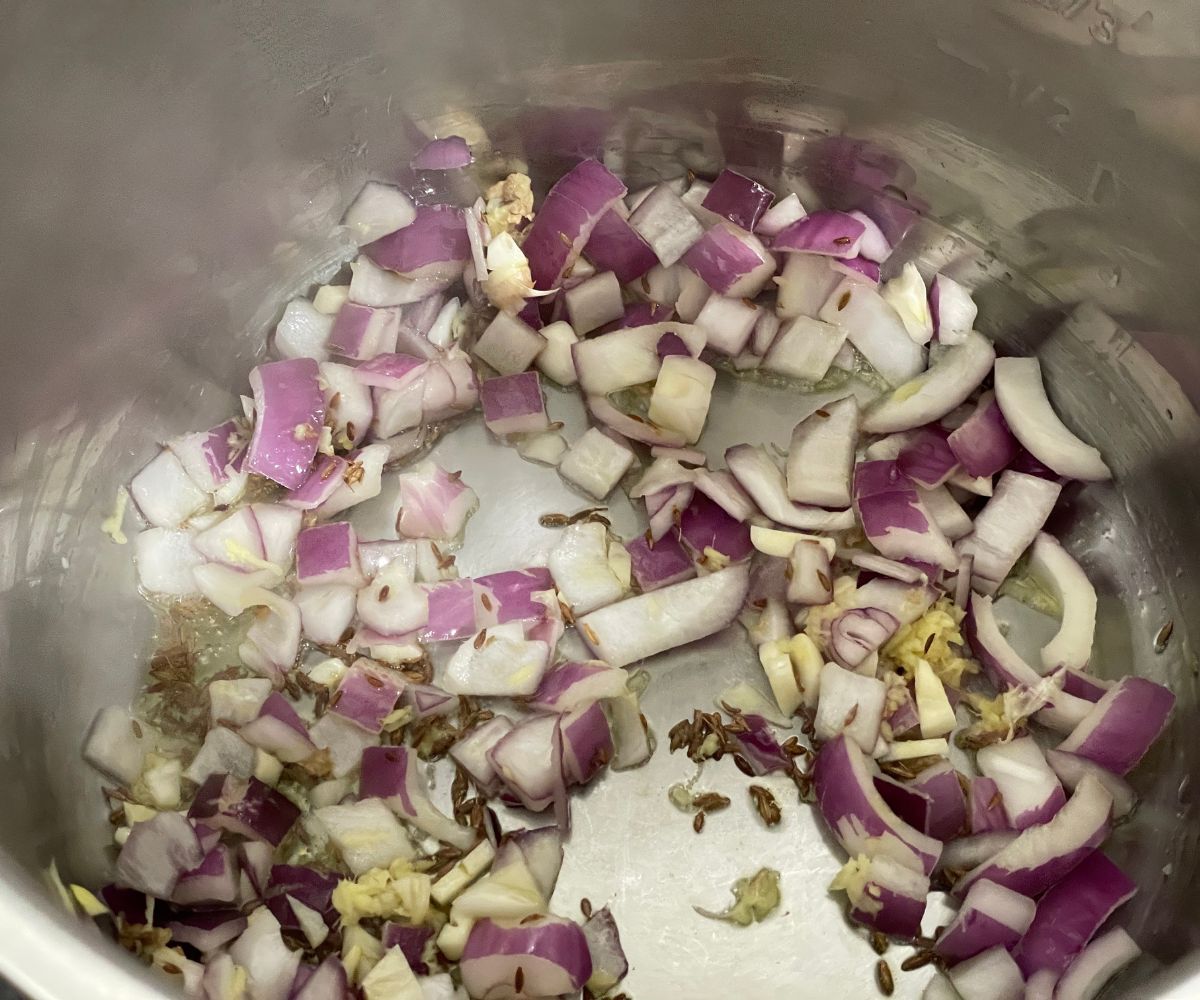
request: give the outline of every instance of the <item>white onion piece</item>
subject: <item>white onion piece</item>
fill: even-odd
[[[300,611],[293,602],[259,587],[248,596],[252,606],[258,606],[254,621],[247,632],[245,640],[239,647],[239,654],[246,666],[273,680],[280,679],[293,665],[298,654],[301,630]]]
[[[1022,1000],[1025,994],[1025,983],[1017,964],[1004,947],[996,946],[961,963],[949,970],[948,975],[961,1000]]]
[[[660,339],[667,334],[675,334],[684,344],[693,357],[698,356],[705,345],[705,333],[693,325],[682,323],[657,323],[649,326],[621,329],[576,343],[573,348],[573,357],[581,388],[586,394],[604,396],[630,386],[653,381],[657,375],[662,362],[657,349]]]
[[[832,538],[792,531],[764,527],[760,525],[751,525],[750,530],[751,542],[755,549],[766,555],[782,558],[789,558],[798,544],[803,542],[817,544],[831,561],[837,553],[836,543]]]
[[[832,573],[828,551],[819,543],[801,540],[795,544],[789,558],[790,576],[787,588],[787,599],[789,603],[805,606],[823,605],[833,600]]]
[[[380,570],[369,584],[358,591],[357,602],[357,613],[364,625],[385,636],[406,636],[429,622],[429,601],[427,591],[413,581],[408,567],[395,561]]]
[[[915,264],[909,262],[904,265],[899,275],[884,283],[880,290],[881,296],[897,313],[914,343],[925,346],[932,339],[934,331],[925,284]]]
[[[137,473],[130,482],[130,493],[142,514],[153,527],[177,528],[210,503],[210,497],[196,485],[177,456],[169,449],[164,449]]]
[[[1041,673],[1046,674],[1061,668],[1084,669],[1091,658],[1096,622],[1097,597],[1095,590],[1081,566],[1056,539],[1045,533],[1039,533],[1030,550],[1029,574],[1054,594],[1063,610],[1059,632],[1041,649]]]
[[[1055,1000],[1092,1000],[1115,975],[1141,955],[1141,950],[1123,928],[1115,927],[1094,940],[1074,961],[1060,979],[1055,989]]]
[[[411,224],[416,219],[416,207],[411,198],[397,187],[368,180],[347,209],[341,224],[349,229],[360,246],[397,231]]]
[[[926,366],[925,349],[912,340],[899,316],[874,287],[854,279],[846,278],[835,288],[818,314],[818,318],[846,330],[849,341],[885,381],[894,386],[900,386],[915,378]],[[864,423],[864,429],[873,433],[880,432]],[[929,422],[929,418],[905,426],[912,426]],[[944,413],[958,403],[952,403]]]
[[[294,598],[300,612],[302,633],[304,637],[318,644],[333,645],[338,643],[352,623],[356,609],[356,591],[353,586],[344,584],[330,584],[326,585],[301,588]]]
[[[774,279],[778,287],[776,310],[781,319],[794,319],[800,317],[817,318],[822,308],[842,281],[842,275],[833,269],[829,259],[823,255],[795,253],[785,255],[784,265],[779,275]]]
[[[971,533],[972,522],[970,517],[945,486],[940,486],[932,490],[925,490],[918,488],[918,494],[927,512],[941,531],[952,543]]]
[[[978,310],[968,290],[962,285],[940,273],[934,277],[930,287],[929,302],[931,316],[939,343],[950,345],[962,343],[973,326]]]
[[[1013,434],[1035,458],[1064,477],[1088,481],[1107,480],[1113,475],[1097,449],[1084,442],[1065,426],[1055,412],[1046,394],[1039,359],[1031,357],[997,359],[995,366],[995,384],[996,398],[1005,420]]]
[[[127,710],[116,706],[109,706],[100,709],[94,718],[84,742],[82,753],[85,760],[104,774],[126,786],[132,786],[141,773],[147,749],[145,731],[139,724],[142,735],[137,734],[133,718]]]
[[[629,448],[594,427],[589,429],[569,447],[558,467],[561,476],[597,499],[602,499],[608,495],[633,464],[635,456]]]
[[[674,584],[649,593],[618,602],[579,618],[577,622],[580,633],[594,653],[614,667],[622,667],[655,654],[714,634],[733,622],[744,603],[749,584],[749,565],[739,564],[696,579]]]
[[[783,229],[808,215],[798,196],[793,192],[779,200],[762,214],[754,228],[755,232],[760,235],[771,236],[777,235]],[[795,257],[818,256],[814,255],[793,254],[788,258]]]
[[[192,571],[204,562],[204,556],[194,547],[192,537],[185,531],[154,527],[138,534],[134,540],[134,555],[140,586],[149,592],[181,597],[191,596],[198,593]]]
[[[324,363],[328,358],[327,344],[333,325],[333,317],[320,312],[306,299],[293,299],[286,306],[283,315],[275,329],[273,343],[276,353],[283,358],[308,357]]]
[[[1061,492],[1061,485],[1041,478],[1009,470],[1002,474],[993,497],[976,517],[972,533],[959,541],[955,547],[957,554],[973,556],[972,583],[974,589],[986,595],[994,594],[1015,565],[1021,555],[1041,530],[1054,507]]]
[[[582,615],[619,600],[628,592],[628,584],[623,582],[614,571],[608,559],[608,538],[605,526],[597,522],[583,522],[567,526],[549,555],[548,566],[560,594],[576,615]]]
[[[640,202],[629,218],[629,224],[651,248],[663,266],[668,267],[676,263],[704,234],[704,230],[682,198],[665,183],[657,186]]]
[[[736,356],[745,350],[762,310],[751,302],[738,298],[731,298],[713,292],[708,298],[694,321],[696,326],[705,333],[707,348],[728,356]]]
[[[470,640],[463,642],[450,660],[442,681],[443,687],[451,693],[467,695],[510,697],[531,695],[536,691],[548,664],[550,649],[545,641],[525,639],[525,627],[520,621],[484,628]]]
[[[1126,780],[1085,758],[1057,749],[1045,750],[1045,759],[1067,790],[1074,791],[1085,775],[1092,775],[1103,785],[1113,798],[1113,819],[1120,819],[1131,813],[1137,801],[1136,793]]]
[[[637,499],[675,486],[694,483],[699,473],[695,470],[684,468],[674,457],[662,455],[656,458],[635,484],[629,490],[629,497]]]
[[[788,498],[784,474],[763,448],[749,445],[738,445],[727,450],[725,454],[726,463],[739,484],[768,518],[780,524],[801,529],[825,531],[842,530],[852,527],[855,522],[853,510],[831,512],[820,508],[796,504]]]
[[[879,735],[887,689],[882,681],[853,672],[829,662],[821,670],[815,727],[816,738],[825,741],[843,734],[858,745],[863,752],[870,753],[874,748]]]
[[[926,739],[946,736],[956,727],[956,719],[954,711],[941,681],[926,660],[918,660],[914,686],[921,736]]]
[[[945,348],[927,371],[906,382],[868,408],[863,416],[862,429],[868,433],[881,434],[911,429],[936,421],[964,402],[991,371],[995,360],[995,351],[991,341],[972,330],[961,345]]]
[[[857,399],[852,395],[824,405],[798,424],[793,431],[788,451],[786,476],[788,497],[795,502],[831,508],[845,508],[851,504],[850,481],[858,435],[859,409]]]
[[[247,929],[230,948],[229,953],[234,962],[246,971],[247,994],[258,1000],[286,1000],[302,954],[289,949],[282,939],[280,923],[266,906],[257,909],[249,915]]]
[[[673,355],[664,358],[652,392],[647,414],[650,421],[670,431],[678,432],[686,444],[695,444],[703,431],[709,409],[716,373],[712,367],[695,358]]]
[[[608,270],[582,281],[565,291],[563,298],[572,329],[579,335],[584,335],[622,317],[624,310],[620,284],[616,275]]]
[[[1005,743],[994,744],[980,749],[977,754],[977,765],[983,775],[994,780],[1002,797],[1002,805],[1014,829],[1021,830],[1048,822],[1066,802],[1066,795],[1056,775],[1047,763],[1041,750],[1032,737],[1024,737]]]
[[[573,356],[573,345],[579,342],[579,337],[569,324],[562,320],[543,327],[540,333],[545,341],[545,345],[535,359],[536,368],[559,385],[570,386],[578,382]]]
[[[545,341],[541,334],[517,317],[506,312],[499,312],[478,339],[472,353],[501,375],[513,375],[527,370],[545,346]]]
[[[706,469],[698,469],[695,476],[695,489],[709,498],[734,519],[740,522],[745,521],[757,513],[757,507],[728,470],[710,471]]]

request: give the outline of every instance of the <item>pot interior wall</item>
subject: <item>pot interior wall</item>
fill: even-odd
[[[1117,488],[1089,488],[1071,499],[1058,525],[1102,591],[1098,674],[1138,673],[1169,681],[1181,697],[1178,719],[1135,778],[1144,803],[1112,847],[1143,885],[1128,926],[1151,955],[1131,975],[1140,980],[1200,945],[1193,883],[1197,827],[1189,775],[1200,751],[1187,730],[1197,692],[1188,623],[1196,617],[1200,547],[1195,469],[1200,363],[1189,321],[1200,305],[1194,274],[1200,189],[1192,114],[1199,47],[1186,3],[1159,3],[1139,22],[1073,3],[1070,17],[1045,4],[874,3],[610,3],[601,8],[556,2],[347,4],[340,3],[238,4],[214,10],[150,4],[135,17],[114,3],[15,5],[0,41],[0,134],[13,137],[0,170],[0,281],[5,307],[0,480],[0,773],[14,807],[0,812],[0,876],[20,890],[0,924],[19,943],[0,965],[29,988],[64,996],[93,971],[120,997],[142,988],[28,887],[52,856],[76,880],[99,878],[108,862],[100,782],[78,762],[79,739],[97,706],[131,699],[141,682],[155,619],[137,597],[128,548],[113,545],[98,529],[118,489],[165,438],[227,415],[284,301],[347,255],[332,226],[365,176],[393,177],[423,135],[461,133],[483,150],[481,170],[523,161],[542,186],[580,156],[599,155],[633,185],[726,162],[848,205],[866,196],[929,206],[903,246],[904,255],[976,285],[986,330],[1011,351],[1037,351],[1064,412],[1101,447],[1119,475]],[[61,948],[76,958],[73,971],[47,970],[34,961]],[[1156,654],[1153,639],[1167,620],[1176,623],[1167,650]],[[641,856],[636,880],[653,887],[653,859]]]

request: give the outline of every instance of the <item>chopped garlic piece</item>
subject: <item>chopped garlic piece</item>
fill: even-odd
[[[129,494],[125,486],[120,486],[117,491],[114,508],[111,514],[101,522],[101,531],[110,537],[114,543],[122,545],[127,544],[128,539],[122,529],[122,525],[129,500]]]

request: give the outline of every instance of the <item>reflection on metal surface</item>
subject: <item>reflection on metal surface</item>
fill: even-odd
[[[538,0],[430,4],[322,2],[145,6],[133,26],[116,0],[11,5],[0,40],[5,87],[0,133],[11,137],[0,172],[0,291],[5,305],[0,520],[5,556],[0,597],[0,772],[16,808],[0,817],[0,878],[13,887],[0,908],[0,968],[34,997],[161,996],[160,985],[62,919],[28,875],[52,854],[79,880],[97,872],[105,829],[94,778],[76,761],[78,738],[96,706],[134,693],[151,618],[134,597],[129,555],[97,530],[116,490],[165,437],[227,414],[284,298],[346,255],[330,227],[367,172],[393,178],[420,135],[460,131],[504,156],[528,162],[543,185],[573,158],[595,151],[636,185],[729,159],[814,195],[796,171],[809,168],[819,193],[832,199],[876,198],[896,226],[912,225],[903,258],[949,270],[976,289],[987,330],[1011,349],[1038,351],[1062,408],[1096,437],[1119,475],[1120,490],[1087,488],[1063,512],[1067,539],[1095,577],[1104,607],[1098,673],[1134,671],[1172,680],[1186,713],[1196,710],[1196,665],[1190,624],[1200,616],[1200,532],[1193,401],[1200,396],[1196,332],[1200,161],[1200,27],[1192,0],[1026,2],[765,0],[733,16],[724,2],[614,0],[601,8]],[[824,888],[836,862],[825,837],[784,788],[782,827],[766,831],[741,794],[697,836],[664,795],[688,770],[662,747],[648,768],[605,780],[583,798],[560,905],[611,897],[631,951],[635,997],[721,996],[733,978],[755,996],[873,995],[874,954],[843,924]],[[1184,717],[1137,775],[1144,803],[1112,848],[1144,887],[1130,912],[1131,929],[1152,955],[1128,974],[1128,984],[1200,946],[1194,803],[1177,799],[1180,779],[1200,762]],[[530,561],[553,540],[532,518],[520,533],[506,530],[507,502],[542,512],[570,501],[556,477],[497,452],[476,425],[437,445],[469,451],[497,473],[464,557],[487,569]],[[646,705],[661,734],[685,699],[701,704],[731,678],[758,669],[740,636],[730,635],[655,663]],[[723,380],[709,448],[716,454],[748,425],[781,443],[808,401],[752,383]],[[766,863],[783,872],[784,911],[745,931],[699,920],[689,904],[721,906],[732,880]],[[1167,650],[1155,657],[1152,640],[1165,619],[1178,623]],[[897,995],[915,995],[921,975],[897,975]],[[1178,997],[1196,968],[1183,960],[1173,972]],[[710,766],[702,780],[718,790],[735,776]],[[1092,298],[1121,323],[1072,306]],[[634,511],[623,509],[616,527],[633,531]],[[1139,331],[1158,364],[1125,331]]]

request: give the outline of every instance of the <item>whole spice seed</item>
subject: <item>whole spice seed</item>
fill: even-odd
[[[515,990],[518,994],[523,991],[524,981],[525,978],[523,968],[518,965],[514,977],[514,986]]]
[[[894,980],[888,963],[881,959],[876,966],[876,976],[878,985],[881,992],[884,996],[892,996],[894,992]]]
[[[693,828],[696,834],[702,833],[705,823],[706,813],[702,810],[696,814],[693,823]]]
[[[1173,620],[1168,620],[1160,629],[1156,637],[1154,645],[1154,650],[1156,654],[1162,654],[1166,649],[1174,630],[1174,624]]]
[[[580,909],[585,919],[589,919],[592,915],[593,911],[592,904],[588,898],[585,897],[580,900]]]
[[[596,645],[599,641],[599,637],[591,626],[585,622],[582,624],[582,628],[588,640],[592,645]]]
[[[138,739],[143,739],[143,731],[139,722],[134,718],[131,722],[131,727],[134,737]]]
[[[905,972],[912,971],[923,967],[933,962],[935,958],[935,954],[932,950],[922,949],[904,960],[900,965],[900,969]]]
[[[474,649],[479,650],[484,646],[488,638],[486,628],[477,634],[473,643]]]
[[[716,792],[705,792],[693,797],[692,802],[693,806],[704,811],[718,811],[726,808],[732,803],[728,797]]]
[[[770,790],[763,786],[757,785],[750,785],[748,791],[760,816],[767,826],[775,826],[781,822],[781,810],[776,799]]]
[[[381,602],[386,602],[390,595],[390,585],[385,585],[380,588],[378,596],[378,600]]]
[[[750,777],[755,777],[754,771],[745,757],[740,754],[734,754],[733,759],[739,771]]]
[[[873,950],[879,955],[885,954],[889,945],[889,941],[885,934],[878,931],[873,931],[870,936],[870,943]]]
[[[490,611],[492,610],[493,606],[492,602],[486,593],[480,595],[481,603],[485,610]]]

